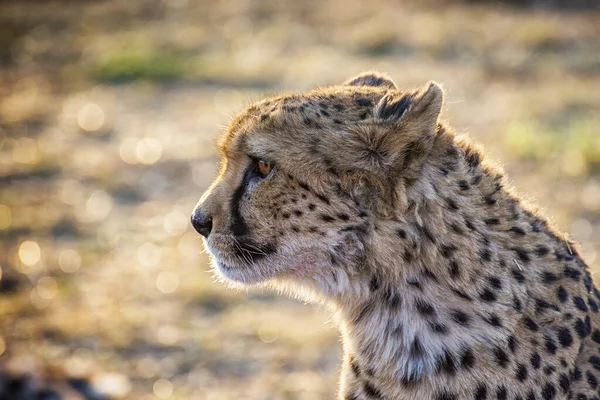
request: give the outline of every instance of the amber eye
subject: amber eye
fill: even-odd
[[[256,171],[260,176],[264,178],[269,175],[270,172],[272,171],[273,165],[270,161],[262,160],[262,159],[257,161],[256,166]]]

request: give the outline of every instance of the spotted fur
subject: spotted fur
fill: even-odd
[[[387,76],[367,72],[342,85],[326,87],[306,93],[280,95],[253,105],[231,123],[219,145],[224,158],[220,174],[194,211],[193,220],[210,221],[211,230],[205,242],[219,274],[232,285],[264,284],[332,306],[343,336],[345,358],[339,393],[340,400],[394,399],[528,399],[600,399],[600,334],[598,314],[600,295],[575,247],[509,189],[502,172],[485,161],[482,153],[438,120],[444,93],[435,82],[416,90],[400,90]],[[253,160],[265,159],[276,165],[267,177],[257,177],[253,172]]]

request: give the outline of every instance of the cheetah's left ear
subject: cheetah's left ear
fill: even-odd
[[[377,72],[371,71],[373,72],[365,72],[355,77],[350,79],[343,84],[346,86],[363,86],[382,87],[386,87],[390,89],[397,89],[397,87],[393,81],[388,75]]]

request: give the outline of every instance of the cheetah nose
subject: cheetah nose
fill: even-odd
[[[192,214],[191,219],[191,223],[194,228],[198,233],[206,238],[210,235],[212,228],[212,218],[206,214],[201,211],[200,209],[196,209]]]

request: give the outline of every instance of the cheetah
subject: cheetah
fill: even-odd
[[[308,92],[276,95],[251,106],[233,120],[218,144],[223,160],[219,175],[192,212],[192,225],[202,236],[217,274],[232,286],[263,285],[330,306],[342,335],[344,355],[338,395],[339,400],[478,399],[518,400],[557,399],[600,400],[600,294],[574,244],[550,226],[549,222],[514,194],[501,170],[485,161],[483,153],[439,119],[445,93],[434,81],[416,90],[402,90],[386,75],[368,71],[340,85],[325,86]]]

